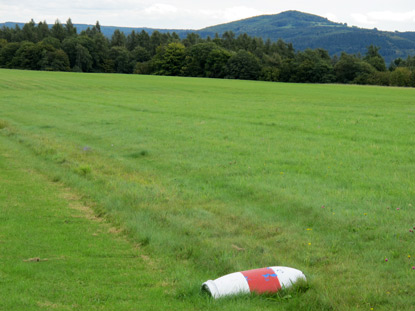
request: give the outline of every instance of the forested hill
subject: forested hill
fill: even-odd
[[[405,58],[409,55],[415,55],[415,32],[395,32],[379,31],[375,29],[365,29],[354,27],[350,27],[346,24],[332,22],[322,17],[296,11],[287,11],[279,14],[259,16],[196,30],[159,29],[145,28],[134,28],[107,26],[101,26],[102,33],[109,38],[117,28],[128,36],[134,29],[137,33],[143,30],[150,34],[156,30],[162,33],[175,32],[183,39],[189,32],[196,32],[203,38],[209,36],[213,38],[217,32],[221,36],[226,32],[232,31],[236,36],[245,33],[253,37],[259,37],[273,41],[280,39],[292,43],[296,50],[300,50],[322,48],[326,50],[332,55],[339,54],[344,51],[349,54],[365,53],[368,46],[372,44],[381,48],[380,53],[388,63],[397,58]],[[85,30],[93,25],[75,24],[78,32]],[[14,27],[15,23],[7,23],[0,26]],[[25,24],[19,24],[20,28]]]
[[[264,15],[210,27],[199,30],[200,34],[213,36],[216,32],[220,35],[227,31],[232,31],[237,35],[245,33],[251,36],[256,36],[275,41],[279,39],[292,43],[295,48],[299,50],[322,48],[328,51],[332,55],[341,53],[342,51],[352,54],[360,53],[364,54],[368,45],[372,44],[381,47],[380,53],[385,59],[387,63],[399,57],[405,58],[409,55],[415,55],[415,32],[395,32],[379,31],[376,29],[365,29],[354,27],[350,27],[346,24],[332,22],[325,18],[310,14],[294,11],[288,11],[274,15]]]

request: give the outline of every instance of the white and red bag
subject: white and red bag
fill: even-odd
[[[207,291],[215,298],[220,298],[226,296],[246,293],[246,294],[254,292],[258,294],[267,293],[274,293],[283,288],[287,288],[291,286],[300,279],[306,280],[305,275],[299,270],[293,268],[277,266],[271,267],[232,273],[221,277],[215,280],[209,280],[202,284],[202,289]]]

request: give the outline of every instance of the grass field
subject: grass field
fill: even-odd
[[[33,72],[0,70],[1,198],[0,239],[0,301],[10,310],[50,308],[63,305],[68,309],[129,310],[186,309],[207,310],[415,310],[415,233],[410,232],[415,225],[415,89],[331,85],[303,85],[241,81],[144,76]],[[241,297],[215,301],[200,293],[200,283],[227,273],[274,265],[286,265],[302,270],[308,278],[308,287],[270,297]],[[71,200],[92,208],[96,216],[75,218],[67,232],[62,221],[75,215]],[[52,260],[34,263],[22,261],[32,257],[44,257]],[[65,231],[75,238],[76,247],[64,236]],[[97,236],[90,234],[97,231],[104,233]],[[75,286],[85,278],[85,285]]]

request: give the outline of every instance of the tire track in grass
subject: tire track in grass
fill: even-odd
[[[92,209],[84,204],[80,197],[58,183],[52,183],[31,168],[30,164],[33,159],[19,146],[0,135],[0,310],[136,310],[139,305],[141,310],[151,310],[164,309],[167,305],[171,309],[192,308],[174,300],[173,296],[168,294],[169,287],[163,278],[163,270],[136,245],[126,240],[125,236],[103,219],[96,217]]]

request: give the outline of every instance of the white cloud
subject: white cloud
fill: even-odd
[[[158,3],[157,3],[143,10],[144,12],[145,13],[149,15],[154,15],[158,16],[163,15],[173,14],[178,12],[178,8],[177,8],[174,6],[166,4]]]
[[[365,25],[375,25],[376,23],[376,21],[369,20],[369,17],[367,15],[359,13],[355,13],[351,14],[352,17],[357,23]]]
[[[246,18],[263,14],[262,12],[256,9],[242,6],[238,6],[236,7],[227,8],[223,10],[222,9],[223,18],[229,21],[238,20],[245,18]]]
[[[180,9],[172,5],[157,3],[143,9],[132,12],[127,12],[126,19],[134,15],[143,17],[144,14],[146,19],[149,23],[145,26],[156,27],[161,27],[155,25],[156,22],[160,23],[161,19],[166,26],[165,27],[178,29],[183,28],[187,29],[190,28],[197,29],[218,24],[237,20],[263,14],[264,13],[256,9],[245,6],[236,6],[220,9],[195,9],[193,10],[185,8],[186,9]]]
[[[372,11],[365,13],[355,13],[351,14],[352,19],[360,26],[366,27],[371,26],[371,27],[375,26],[381,28],[385,28],[391,30],[399,28],[412,31],[415,30],[411,26],[412,23],[415,22],[415,10],[411,10],[404,12],[395,12],[388,10],[382,11]]]
[[[403,12],[382,11],[372,12],[370,12],[366,15],[370,18],[377,21],[385,21],[398,22],[411,21],[415,21],[415,10],[411,10],[413,11]]]
[[[196,13],[212,19],[222,22],[228,22],[242,19],[263,14],[264,13],[254,8],[247,7],[243,6],[236,6],[217,10],[200,10]]]
[[[343,21],[336,16],[338,15],[329,12],[329,13],[324,14],[325,17],[329,20],[335,22],[339,22],[341,23],[345,21]]]

